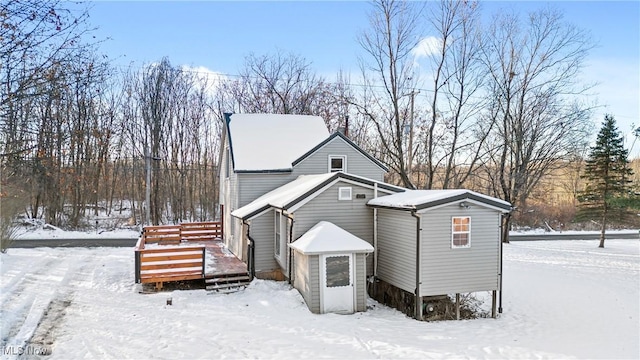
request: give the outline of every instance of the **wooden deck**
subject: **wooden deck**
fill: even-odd
[[[201,244],[205,246],[206,256],[205,279],[212,278],[221,275],[236,274],[247,273],[247,265],[230,252],[224,245],[220,238],[212,241],[204,242]]]
[[[221,239],[222,233],[222,224],[218,222],[202,222],[176,225],[156,226],[145,226],[135,249],[135,282],[145,284],[152,283],[156,285],[156,289],[161,289],[164,282],[171,282],[195,280],[204,280],[208,287],[220,289],[220,283],[224,283],[228,288],[233,283],[251,280],[246,264],[233,255],[224,245]]]

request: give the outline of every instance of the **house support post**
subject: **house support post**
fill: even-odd
[[[460,320],[460,294],[458,293],[456,293],[456,302],[455,306],[456,308],[456,320]]]
[[[504,215],[500,215],[500,230],[499,228],[500,233],[500,250],[499,258],[500,256],[499,265],[499,288],[498,313],[502,314],[503,310],[502,304],[503,288],[503,250],[504,238],[503,240],[504,233],[503,229],[505,221],[504,220]]]
[[[492,292],[492,318],[496,319],[496,298],[497,292],[498,291],[494,290]]]
[[[421,283],[420,278],[420,267],[421,229],[421,216],[413,210],[411,214],[416,220],[416,260],[415,258],[416,266],[416,270],[415,279],[416,283],[415,294],[415,319],[422,321],[422,298],[420,290]]]

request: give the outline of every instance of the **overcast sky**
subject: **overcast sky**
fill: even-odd
[[[364,55],[356,40],[358,35],[368,27],[369,3],[362,1],[260,1],[208,1],[186,2],[160,1],[99,1],[91,4],[89,23],[99,28],[96,34],[99,39],[110,38],[101,44],[101,51],[107,54],[117,65],[139,67],[167,56],[173,65],[185,65],[224,74],[237,74],[248,54],[264,55],[278,50],[295,53],[310,61],[318,74],[331,78],[339,71],[358,73],[358,57]],[[633,126],[640,126],[640,1],[615,2],[605,1],[521,2],[482,2],[483,19],[489,21],[491,14],[503,8],[524,12],[547,6],[556,7],[564,13],[566,21],[590,32],[597,47],[590,53],[584,75],[585,81],[599,83],[593,91],[602,107],[594,116],[596,134],[605,112],[614,115],[622,132],[629,135]],[[635,156],[640,153],[640,143],[634,144],[630,135],[627,145]],[[423,36],[434,35],[427,32]]]

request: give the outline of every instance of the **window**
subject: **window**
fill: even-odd
[[[281,213],[276,211],[275,216],[275,255],[280,258],[281,252]]]
[[[352,200],[352,188],[350,187],[339,187],[338,190],[338,200]]]
[[[329,172],[337,172],[339,171],[346,172],[346,156],[342,155],[330,155],[329,158]]]
[[[233,172],[232,165],[232,161],[231,157],[230,150],[227,146],[226,151],[226,178],[229,178],[231,173]]]
[[[326,287],[332,287],[349,286],[351,282],[350,281],[350,270],[349,265],[350,256],[332,256],[326,258],[325,262],[326,276]]]
[[[452,248],[465,248],[470,247],[470,217],[452,217]]]

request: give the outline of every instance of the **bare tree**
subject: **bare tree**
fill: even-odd
[[[432,72],[431,76],[432,88],[427,94],[430,99],[427,114],[427,118],[422,134],[424,141],[425,181],[424,188],[431,188],[439,186],[443,188],[460,187],[477,168],[483,157],[483,144],[493,126],[493,122],[486,122],[478,116],[486,103],[481,93],[485,73],[481,68],[481,55],[482,39],[479,18],[479,8],[477,2],[465,2],[445,0],[433,4],[427,18],[438,36],[431,39],[433,47],[431,57]]]
[[[126,103],[122,125],[127,127],[126,133],[133,145],[131,152],[139,160],[136,177],[131,182],[131,188],[135,198],[139,199],[144,190],[135,184],[143,184],[150,189],[150,222],[156,224],[168,222],[173,223],[192,220],[212,220],[217,212],[214,201],[216,197],[215,170],[213,160],[217,151],[220,128],[217,121],[212,120],[217,116],[211,105],[212,100],[208,80],[191,70],[172,66],[166,57],[161,62],[147,66],[139,73],[132,72],[128,76],[126,90],[134,96]],[[140,162],[146,157],[151,158],[151,183],[147,183],[146,171]]]
[[[404,186],[415,188],[407,173],[407,155],[404,131],[409,119],[410,102],[415,84],[413,73],[411,52],[418,43],[417,29],[419,14],[413,3],[390,0],[380,0],[373,3],[374,8],[369,16],[371,28],[357,39],[367,55],[367,59],[361,59],[361,68],[364,80],[364,86],[360,99],[352,104],[365,121],[372,123],[383,153],[376,154],[388,164]]]
[[[493,185],[494,193],[518,207],[525,207],[527,199],[542,177],[548,174],[561,164],[560,160],[581,152],[588,134],[590,108],[580,102],[580,96],[586,89],[577,85],[578,77],[586,56],[591,47],[589,39],[583,31],[563,23],[560,13],[547,9],[529,14],[525,23],[516,14],[502,13],[495,18],[488,35],[489,41],[483,49],[483,58],[489,78],[486,84],[491,103],[485,114],[488,120],[497,122],[489,147],[494,146],[499,150],[491,153],[490,166],[486,167]],[[511,215],[507,215],[504,237],[507,242]]]
[[[58,0],[6,0],[0,6],[0,124],[2,128],[2,134],[0,154],[4,157],[9,157],[27,149],[33,149],[33,143],[29,144],[29,133],[25,133],[24,120],[24,107],[30,105],[22,100],[39,96],[39,84],[47,79],[59,64],[70,59],[77,51],[85,46],[81,39],[82,35],[89,31],[85,23],[88,16],[86,10],[72,13],[68,8],[69,4]]]

